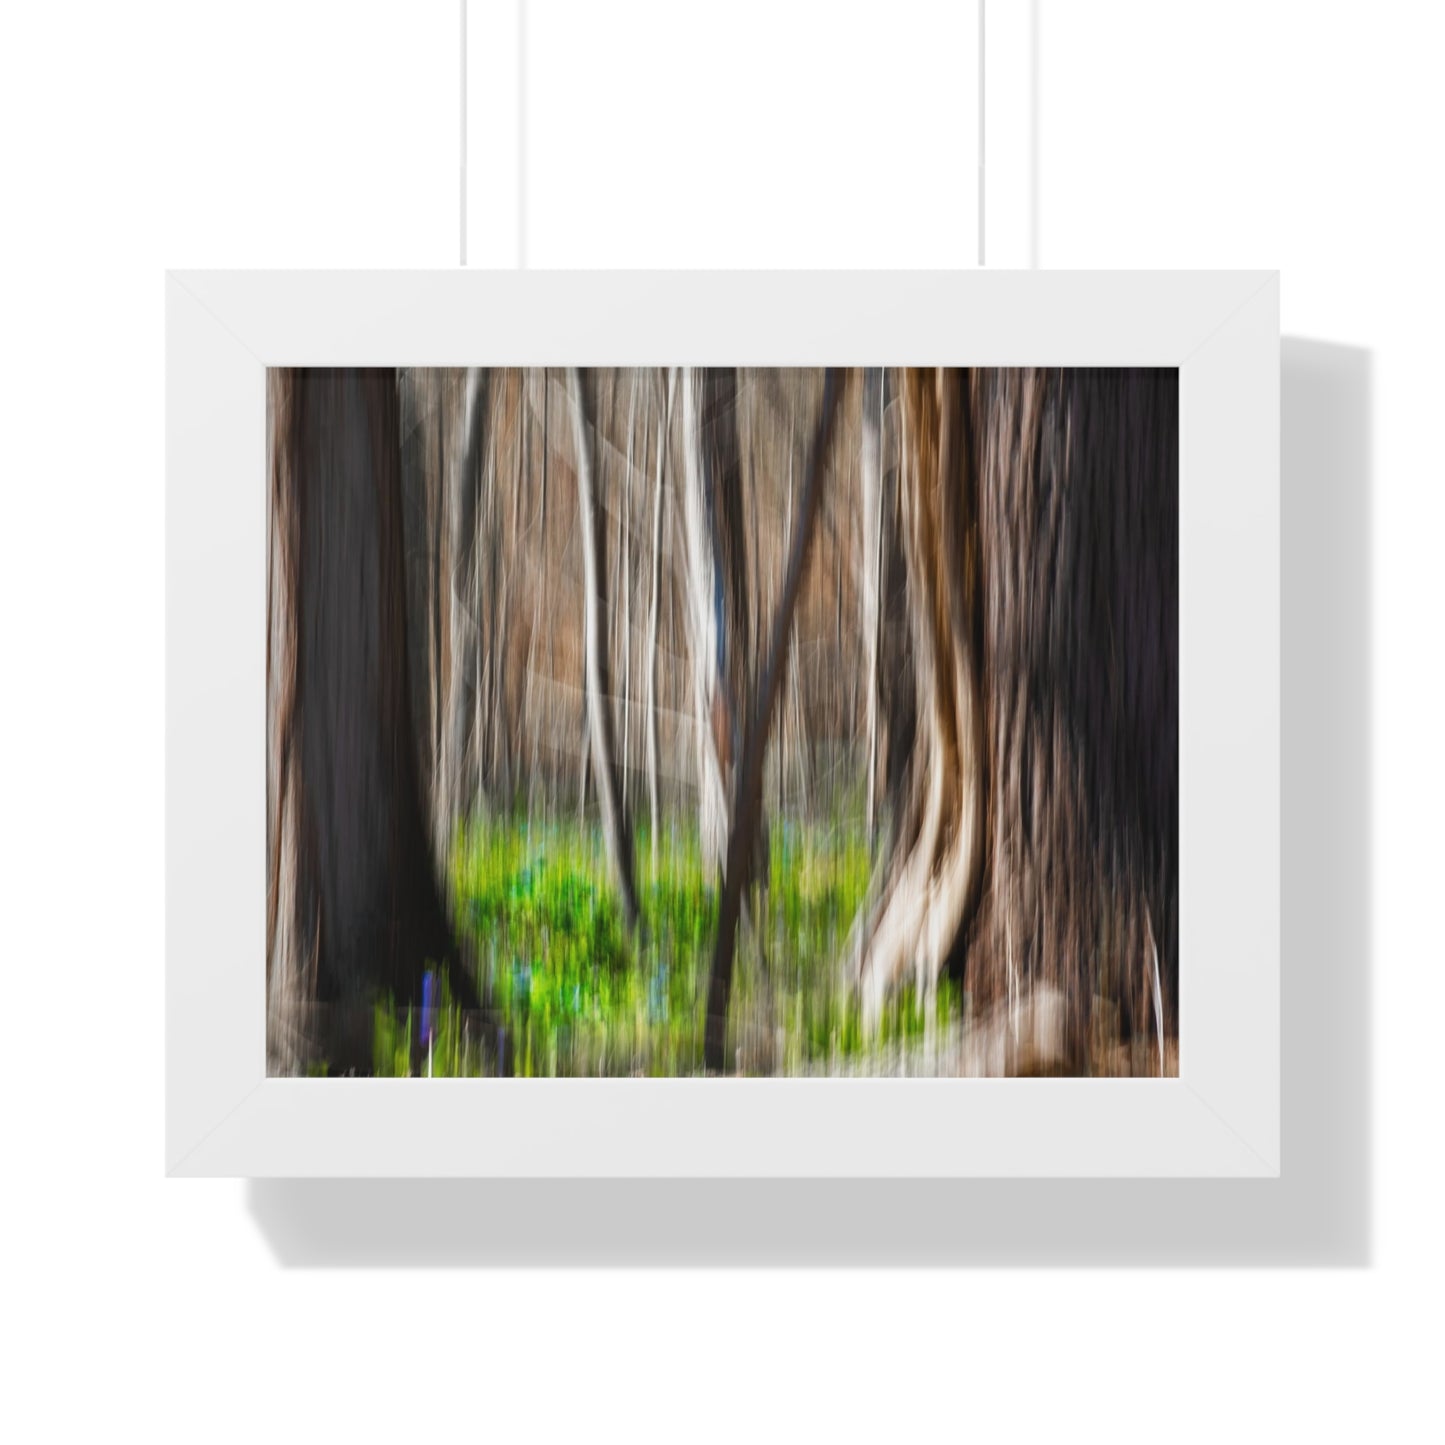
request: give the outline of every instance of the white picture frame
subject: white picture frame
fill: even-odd
[[[1277,272],[613,273],[449,272],[171,272],[167,278],[166,1172],[181,1176],[723,1177],[1277,1177],[1280,1164],[1280,631],[1279,280]],[[411,1080],[267,1078],[264,1041],[266,368],[272,365],[636,365],[640,364],[1177,366],[1180,390],[1180,1076],[1167,1079],[570,1079]]]

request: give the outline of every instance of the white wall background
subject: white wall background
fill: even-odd
[[[989,8],[990,262],[1055,266],[1279,265],[1285,333],[1349,347],[1370,380],[1363,468],[1371,491],[1356,512],[1362,560],[1349,578],[1368,773],[1338,782],[1364,800],[1341,852],[1346,874],[1318,880],[1319,916],[1342,887],[1362,900],[1356,1019],[1327,1019],[1346,1036],[1339,1124],[1351,1147],[1301,1187],[1327,1214],[1334,1194],[1356,1201],[1340,1229],[1275,1221],[1251,1244],[1248,1199],[1150,1188],[1117,1196],[1140,1215],[1136,1268],[1116,1223],[1095,1252],[1067,1217],[1100,1204],[1087,1189],[1037,1192],[998,1254],[1037,1267],[949,1270],[892,1265],[989,1258],[987,1196],[932,1192],[911,1219],[891,1194],[791,1197],[779,1251],[756,1195],[733,1194],[739,1225],[690,1194],[565,1197],[447,1195],[429,1221],[416,1196],[372,1192],[324,1238],[325,1208],[236,1184],[162,1180],[162,270],[169,265],[453,265],[459,242],[457,3],[9,6],[0,20],[0,388],[3,399],[3,802],[4,1119],[3,1432],[10,1438],[352,1438],[893,1439],[950,1429],[992,1437],[1417,1438],[1439,1428],[1441,869],[1441,356],[1439,10],[1408,4],[995,0]],[[944,1],[698,5],[570,0],[472,2],[471,258],[489,264],[761,265],[947,265],[974,261],[974,10]],[[454,1253],[469,1226],[495,1259],[513,1231],[533,1262],[556,1240],[558,1267],[442,1270],[405,1265]],[[594,159],[647,130],[660,162],[647,190]],[[1326,1156],[1334,1114],[1316,1111],[1307,1149],[1286,1111],[1285,1166]],[[525,34],[525,210],[517,213],[518,33]],[[349,1268],[369,1234],[390,1239],[390,1269]],[[706,1268],[710,1258],[762,1262],[797,1252],[812,1268]],[[1191,1245],[1212,1197],[1234,1232]],[[854,1236],[875,1268],[833,1267]],[[1334,736],[1324,716],[1294,720],[1297,737]],[[1326,476],[1335,450],[1325,414],[1317,461]],[[810,1209],[826,1247],[799,1242]]]

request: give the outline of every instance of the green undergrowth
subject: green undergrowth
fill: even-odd
[[[480,989],[500,1024],[513,1073],[524,1076],[691,1075],[702,1073],[703,1020],[716,929],[717,885],[702,866],[695,831],[672,825],[659,835],[656,860],[645,828],[636,839],[637,881],[643,921],[634,935],[622,924],[599,829],[571,820],[542,823],[522,817],[477,819],[458,835],[452,861],[453,915],[478,964]],[[768,890],[753,900],[740,932],[729,1017],[729,1066],[743,1073],[872,1072],[925,1039],[929,1006],[943,1027],[959,1013],[959,995],[945,983],[930,1006],[905,989],[892,1000],[876,1032],[864,1034],[855,995],[842,984],[841,959],[871,879],[869,853],[861,825],[773,822]],[[440,978],[429,1011],[376,1008],[374,1062],[377,1074],[473,1075],[491,1070]]]

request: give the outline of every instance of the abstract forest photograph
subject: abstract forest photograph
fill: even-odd
[[[1176,1076],[1178,1071],[1178,372],[1172,369],[766,368],[270,369],[267,382],[267,1073],[286,1076],[863,1077]]]

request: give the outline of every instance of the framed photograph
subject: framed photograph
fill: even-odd
[[[1280,1157],[1280,564],[1278,276],[1274,273],[172,273],[167,280],[167,1170],[181,1176],[1277,1176]]]

